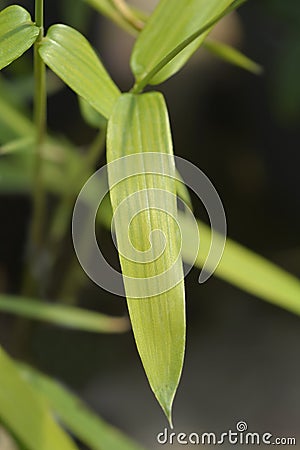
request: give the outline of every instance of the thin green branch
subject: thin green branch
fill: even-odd
[[[38,255],[42,246],[43,238],[45,210],[45,190],[43,180],[43,148],[46,132],[46,104],[47,100],[46,81],[46,71],[44,63],[41,58],[38,51],[38,47],[44,35],[44,29],[43,25],[44,19],[44,0],[36,0],[35,5],[35,21],[40,31],[34,46],[34,109],[33,113],[34,127],[34,150],[33,173],[32,195],[33,197],[33,212],[29,237],[29,256],[30,260],[25,269],[23,277],[22,293],[28,295],[36,292],[36,283],[32,275],[31,267]],[[16,325],[24,331],[24,335],[28,332],[24,329],[28,326],[21,322]]]
[[[142,30],[144,26],[144,22],[138,17],[136,16],[132,10],[127,4],[124,0],[111,0],[111,1],[120,14],[135,30],[140,31]]]
[[[40,29],[39,35],[34,45],[34,78],[35,82],[34,99],[34,119],[36,136],[35,141],[34,181],[33,184],[33,215],[31,233],[31,238],[35,253],[41,247],[42,241],[44,224],[45,208],[45,190],[43,184],[43,165],[42,148],[44,143],[46,131],[46,104],[47,100],[46,85],[46,72],[45,65],[38,52],[38,46],[44,35],[43,23],[44,11],[44,0],[36,0],[35,7],[35,18],[36,24]]]

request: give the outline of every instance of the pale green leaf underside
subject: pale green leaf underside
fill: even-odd
[[[225,11],[233,2],[232,0],[176,0],[176,7],[174,7],[174,0],[161,0],[148,21],[145,27],[138,37],[132,53],[131,62],[131,67],[138,83],[142,79],[143,79],[169,54],[179,45],[197,31],[203,27]],[[151,84],[159,84],[168,78],[179,70],[202,43],[208,33],[205,32],[182,51],[150,80]]]
[[[121,332],[125,331],[129,328],[127,320],[124,318],[111,317],[100,313],[89,311],[83,309],[54,304],[47,304],[40,302],[42,301],[5,295],[0,295],[0,311],[8,312],[14,314],[20,315],[31,319],[45,321],[57,325],[74,329],[78,329],[84,331],[108,333],[109,332]]]
[[[74,91],[92,105],[99,113],[108,118],[117,99],[120,94],[119,90],[112,80],[89,43],[83,35],[69,26],[58,24],[49,28],[46,36],[41,43],[39,49],[40,54],[45,63]]]
[[[225,61],[229,63],[237,66],[248,71],[258,75],[262,73],[263,69],[260,65],[255,62],[236,49],[231,46],[218,41],[210,39],[206,39],[204,43],[205,48],[209,51]]]
[[[149,298],[127,298],[128,306],[135,339],[151,388],[169,419],[171,418],[171,407],[178,384],[182,368],[185,343],[185,315],[184,284],[181,280],[177,285],[168,291]],[[109,163],[127,155],[143,155],[148,152],[169,155],[172,162],[172,144],[167,111],[162,95],[158,93],[139,95],[123,94],[118,101],[108,124],[107,155]],[[153,262],[134,262],[121,255],[120,259],[126,293],[128,297],[128,285],[125,277],[143,278],[143,288],[137,287],[138,294],[144,297],[153,281],[148,277],[154,277],[169,267],[180,253],[180,237],[174,220],[164,212],[148,208],[146,212],[140,212],[131,223],[129,235],[136,249],[146,252],[149,248],[149,237],[151,232],[158,229],[162,231],[166,238],[165,252]],[[171,211],[175,218],[177,214],[175,179],[162,175],[148,174],[154,167],[143,167],[138,167],[140,175],[132,176],[112,187],[112,181],[116,175],[115,170],[108,167],[111,199],[114,213],[124,199],[137,192],[143,190],[142,200],[127,204],[122,218],[114,222],[119,250],[123,251],[123,245],[127,238],[127,219],[142,208],[146,194],[146,204],[153,205],[152,188],[161,189],[161,198],[164,203],[164,211]],[[181,256],[179,263],[175,267],[174,278],[183,279]],[[175,167],[172,163],[170,169],[175,178]]]
[[[6,8],[0,12],[0,70],[19,57],[32,46],[39,34],[39,28],[35,26],[31,19],[30,15],[22,6],[13,5]]]
[[[215,275],[247,292],[255,295],[267,301],[294,313],[300,315],[300,280],[266,259],[228,238],[226,244],[223,256],[216,270]],[[199,229],[200,239],[200,250],[195,263],[197,267],[202,268],[209,251],[211,239],[211,232],[209,227],[201,222],[197,221]],[[182,248],[183,258],[186,262],[192,262],[193,252],[195,244],[190,238],[185,240],[186,245]],[[179,220],[183,235],[191,236],[191,224],[188,219],[183,214],[179,212]]]
[[[27,382],[31,384],[32,388],[41,395],[51,409],[68,430],[93,450],[142,450],[141,448],[118,430],[101,419],[86,406],[79,398],[52,379],[25,365],[19,365],[18,368],[20,374]]]
[[[66,433],[56,424],[45,404],[29,385],[21,377],[14,363],[8,356],[0,346],[0,420],[3,421],[28,450],[76,450],[77,448]]]

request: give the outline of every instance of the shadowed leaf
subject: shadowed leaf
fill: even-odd
[[[0,12],[0,70],[22,55],[25,51],[29,49],[36,40],[39,34],[39,28],[35,26],[31,19],[30,15],[22,6],[13,5],[6,8]]]

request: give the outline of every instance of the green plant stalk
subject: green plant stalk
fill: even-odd
[[[135,30],[140,31],[142,30],[144,26],[144,22],[137,17],[133,12],[132,10],[127,4],[124,0],[111,0],[111,1],[122,17],[127,21],[129,25],[133,27]]]
[[[44,35],[44,0],[36,0],[35,5],[35,21],[40,30],[39,35],[34,45],[34,78],[35,82],[34,99],[34,121],[36,129],[35,152],[33,191],[33,214],[31,230],[31,238],[34,249],[34,252],[38,252],[42,244],[42,240],[45,212],[45,189],[43,185],[43,176],[42,171],[43,167],[42,147],[45,139],[46,131],[46,105],[47,101],[46,82],[46,70],[45,65],[39,54],[38,49],[40,43]]]
[[[137,80],[130,92],[136,94],[141,93],[155,75],[169,63],[182,51],[190,44],[196,39],[206,32],[224,17],[236,9],[248,0],[237,0],[232,3],[232,5],[223,12],[216,17],[194,33],[182,42],[173,50],[162,59],[143,79]]]
[[[38,52],[38,47],[44,35],[44,0],[36,0],[35,5],[35,21],[40,30],[38,37],[34,45],[34,80],[35,84],[34,91],[34,110],[35,142],[34,146],[35,152],[35,157],[33,171],[33,182],[32,186],[33,204],[33,213],[29,236],[29,260],[25,268],[23,277],[22,290],[23,295],[30,295],[36,292],[36,288],[37,284],[33,277],[31,267],[42,248],[45,211],[45,190],[42,171],[43,167],[43,145],[46,134],[46,108],[47,102],[46,79],[46,70],[45,65]],[[23,354],[27,351],[26,347],[32,330],[31,324],[27,321],[23,319],[19,319],[15,324],[15,329],[13,335],[13,341],[12,345],[17,353]]]

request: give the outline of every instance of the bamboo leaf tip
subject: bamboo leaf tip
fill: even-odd
[[[172,412],[173,406],[174,394],[170,396],[169,397],[169,392],[163,392],[165,393],[160,393],[160,395],[156,395],[158,402],[162,409],[168,421],[170,428],[173,429],[173,421]]]
[[[254,73],[259,76],[260,76],[264,75],[265,71],[264,67],[262,65],[258,64],[257,64],[255,68]]]
[[[172,408],[172,403],[168,404],[170,405],[165,405],[160,402],[159,402],[162,409],[168,421],[170,428],[173,429],[173,425]]]

